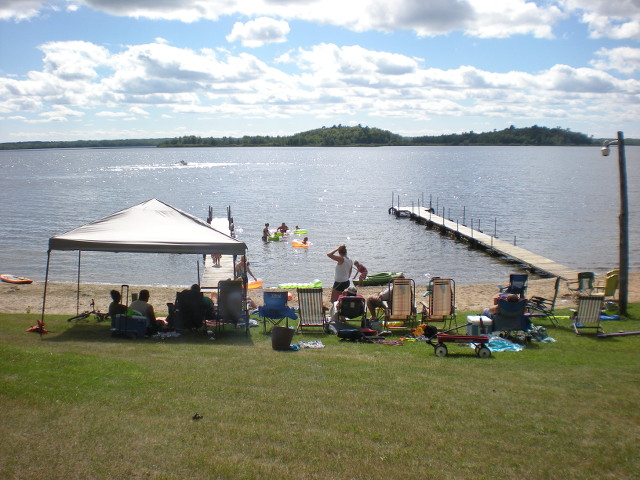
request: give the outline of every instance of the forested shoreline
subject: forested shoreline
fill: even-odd
[[[512,126],[506,129],[480,133],[470,132],[432,136],[405,137],[386,130],[371,127],[334,125],[286,136],[203,137],[191,135],[166,139],[90,140],[66,141],[44,141],[0,143],[0,149],[95,148],[120,148],[143,147],[175,148],[186,147],[247,147],[260,146],[283,147],[301,146],[322,147],[367,146],[574,146],[599,144],[601,140],[567,129],[542,127],[535,125],[531,127],[519,128]],[[640,140],[626,139],[628,145],[640,145]]]

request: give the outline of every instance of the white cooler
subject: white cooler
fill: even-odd
[[[477,315],[467,316],[466,335],[481,335],[485,334],[488,335],[492,332],[493,328],[493,320],[489,317]],[[484,327],[484,334],[480,323],[481,319]]]

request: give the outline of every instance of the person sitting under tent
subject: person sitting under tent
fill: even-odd
[[[213,301],[209,298],[203,295],[198,284],[193,284],[190,288],[177,293],[175,303],[175,309],[177,317],[175,325],[177,329],[189,330],[201,328],[204,323],[205,319],[211,319],[215,318],[215,313]]]
[[[155,333],[157,330],[157,322],[153,306],[149,302],[150,294],[148,290],[143,289],[139,292],[138,299],[132,302],[129,306],[130,309],[134,311],[147,318],[147,328],[149,332]]]
[[[121,294],[116,290],[111,290],[110,294],[112,301],[109,306],[108,311],[109,316],[114,319],[116,315],[121,314],[125,314],[127,310],[126,306],[121,303]]]

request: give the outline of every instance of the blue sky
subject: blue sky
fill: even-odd
[[[47,140],[155,138],[194,135],[206,136],[287,135],[323,126],[360,124],[386,129],[402,135],[433,135],[536,125],[566,128],[598,137],[612,137],[621,129],[627,138],[640,138],[640,0],[347,0],[71,0],[67,1],[1,0],[0,5],[0,142]]]

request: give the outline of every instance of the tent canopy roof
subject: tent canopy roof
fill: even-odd
[[[246,244],[215,229],[205,222],[157,199],[151,199],[82,226],[63,234],[54,236],[49,239],[49,250],[109,251],[114,252],[168,253],[188,254],[206,254],[217,253],[231,255],[243,255],[246,251]]]

